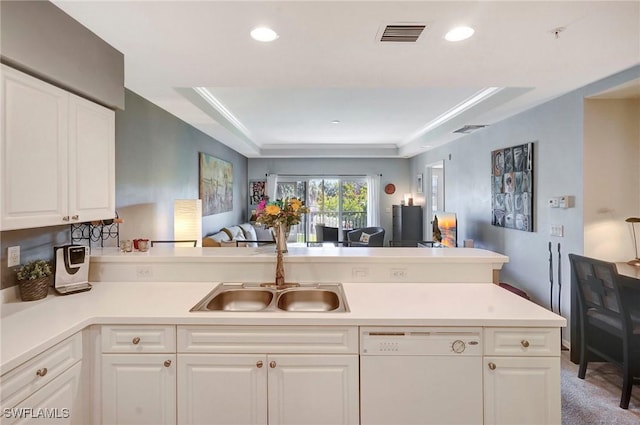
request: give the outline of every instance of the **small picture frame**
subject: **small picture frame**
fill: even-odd
[[[418,173],[416,177],[416,193],[421,194],[423,193],[423,175],[422,173]]]

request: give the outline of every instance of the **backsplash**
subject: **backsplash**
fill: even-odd
[[[17,284],[15,273],[15,268],[7,268],[7,248],[13,246],[20,246],[20,263],[23,264],[29,261],[37,259],[43,259],[49,261],[53,260],[53,247],[59,245],[65,244],[70,242],[70,229],[68,225],[58,226],[17,230],[0,232],[1,262],[0,261],[1,274],[1,281],[0,290],[13,286]]]

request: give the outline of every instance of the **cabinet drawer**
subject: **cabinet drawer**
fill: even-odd
[[[560,332],[559,328],[487,328],[485,331],[485,355],[506,356],[560,356]]]
[[[5,374],[1,378],[1,405],[7,409],[14,406],[61,374],[66,370],[82,359],[82,336],[80,332],[52,347]]]
[[[267,327],[263,326],[178,326],[177,334],[178,342],[178,352],[207,353],[330,353],[338,354],[358,353],[358,334],[357,327],[332,326],[320,327],[290,326]]]
[[[175,353],[176,349],[176,335],[175,326],[169,325],[136,325],[132,326],[126,325],[106,325],[102,327],[101,337],[102,339],[102,353]]]

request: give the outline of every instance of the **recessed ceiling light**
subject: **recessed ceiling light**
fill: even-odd
[[[451,30],[445,35],[445,39],[452,42],[465,40],[471,37],[474,33],[474,29],[469,27],[461,26],[463,27],[457,27]]]
[[[334,120],[330,122],[333,124],[339,124],[342,122],[339,120]]]
[[[250,34],[253,39],[258,41],[265,42],[270,42],[275,40],[279,37],[277,33],[271,29],[267,27],[259,27],[252,30]]]

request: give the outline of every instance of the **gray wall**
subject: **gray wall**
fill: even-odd
[[[288,158],[284,159],[268,158],[263,159],[257,158],[249,158],[248,163],[249,170],[248,175],[248,180],[264,180],[267,173],[298,175],[340,175],[351,174],[362,175],[381,174],[380,201],[380,214],[381,226],[385,228],[385,241],[389,241],[392,233],[392,205],[398,205],[403,198],[403,194],[410,191],[411,182],[409,170],[409,160],[393,158],[383,159],[361,158],[362,159],[348,158],[341,159],[335,158],[302,158],[294,159]],[[384,186],[389,183],[393,183],[396,187],[396,192],[392,195],[384,194]]]
[[[561,308],[563,316],[568,317],[570,309],[570,269],[567,253],[583,253],[583,211],[584,193],[583,174],[588,173],[600,173],[607,180],[607,172],[601,169],[583,169],[583,101],[585,97],[640,77],[640,67],[636,67],[570,93],[441,147],[415,157],[411,159],[411,173],[423,172],[425,165],[441,159],[445,159],[445,209],[457,213],[459,226],[458,240],[473,239],[476,247],[489,249],[509,256],[510,260],[502,270],[501,281],[510,283],[527,291],[534,301],[548,308],[549,303],[548,242],[552,242],[555,288],[557,291],[557,243],[561,243],[562,257],[562,280],[563,284]],[[534,232],[525,232],[491,226],[490,151],[531,141],[535,142],[534,151],[535,176],[534,181]],[[575,207],[568,209],[552,209],[547,206],[548,197],[562,195],[575,196]],[[637,182],[624,182],[610,181],[611,190],[636,190]],[[565,237],[549,237],[550,224],[563,224]],[[569,340],[569,331],[564,329],[564,339]],[[554,306],[558,295],[554,294]]]
[[[116,112],[116,209],[124,222],[121,226],[121,239],[144,237],[152,239],[173,239],[173,199],[194,199],[199,197],[199,151],[233,163],[233,211],[203,217],[203,234],[213,233],[226,226],[247,221],[247,158],[196,129],[132,92],[126,90],[126,110]]]
[[[2,62],[111,108],[124,108],[124,55],[118,51],[48,1],[11,1],[1,0],[0,5],[0,50]]]

